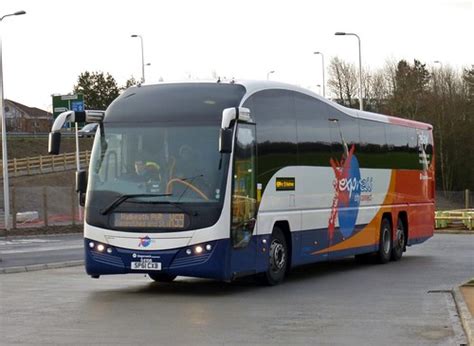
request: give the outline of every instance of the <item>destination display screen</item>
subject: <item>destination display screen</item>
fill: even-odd
[[[123,228],[158,228],[179,229],[183,229],[187,226],[188,218],[186,214],[182,213],[114,213],[112,222],[114,227]]]

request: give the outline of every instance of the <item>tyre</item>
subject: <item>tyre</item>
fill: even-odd
[[[379,249],[377,253],[377,258],[378,262],[383,264],[388,262],[390,260],[392,252],[392,228],[390,222],[387,218],[383,218],[381,224],[380,232]]]
[[[268,260],[268,268],[263,278],[265,284],[272,286],[281,283],[284,279],[288,266],[289,261],[288,254],[288,249],[286,241],[283,233],[281,229],[276,226],[273,230],[270,244]]]
[[[160,282],[164,283],[171,282],[176,278],[176,275],[172,275],[164,273],[148,273],[149,277],[156,282]]]
[[[395,232],[395,236],[393,242],[393,246],[391,256],[392,261],[396,261],[400,260],[402,256],[405,249],[407,238],[406,240],[405,226],[403,222],[399,216],[398,220],[397,225]]]

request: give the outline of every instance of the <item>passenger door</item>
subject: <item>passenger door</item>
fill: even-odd
[[[255,240],[256,210],[257,205],[256,196],[256,181],[255,177],[256,169],[256,157],[255,124],[243,123],[238,123],[236,129],[237,133],[235,138],[233,168],[232,182],[231,241],[232,252],[231,259],[232,274],[241,275],[245,275],[255,271],[256,262],[256,238]]]

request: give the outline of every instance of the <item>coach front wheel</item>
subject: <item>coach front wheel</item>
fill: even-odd
[[[272,236],[269,251],[268,264],[268,268],[263,278],[265,283],[269,285],[276,285],[282,282],[285,276],[287,270],[288,264],[288,250],[285,238],[283,233],[280,228],[276,227],[273,229]]]
[[[383,264],[388,262],[390,260],[392,252],[392,228],[390,222],[387,218],[383,218],[381,224],[380,232],[379,249],[377,255],[378,262]]]

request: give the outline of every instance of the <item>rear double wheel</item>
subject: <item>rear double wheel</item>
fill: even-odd
[[[379,249],[377,253],[377,261],[382,264],[386,263],[391,260],[392,252],[392,227],[390,222],[387,218],[383,218],[381,223],[380,232]]]
[[[288,266],[289,260],[287,243],[283,233],[281,229],[277,227],[274,227],[272,234],[269,250],[268,262],[268,270],[264,273],[263,278],[264,283],[271,286],[281,283],[284,279]]]
[[[397,222],[397,226],[395,232],[395,236],[393,242],[393,246],[391,256],[392,261],[396,261],[400,260],[405,250],[406,244],[407,238],[406,240],[406,235],[405,226],[401,218],[399,217]]]

